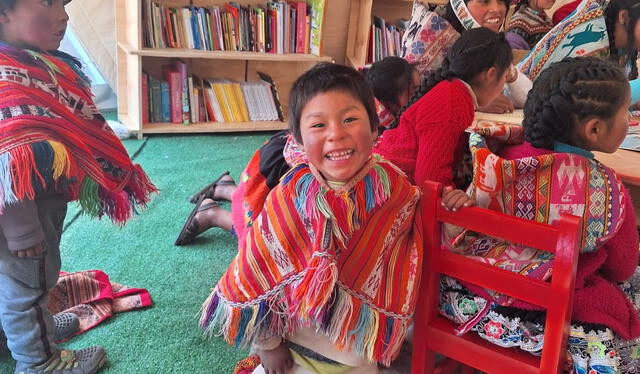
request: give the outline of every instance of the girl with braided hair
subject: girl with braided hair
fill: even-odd
[[[497,32],[502,30],[509,5],[509,0],[449,0],[446,6],[434,8],[419,0],[415,0],[410,25],[404,35],[402,43],[402,57],[414,64],[423,79],[439,68],[456,39],[469,30],[480,27],[485,27]],[[513,82],[509,82],[506,92],[479,109],[486,112],[499,113],[513,112],[514,107],[522,108],[531,83],[526,76],[519,74]],[[504,34],[513,48],[528,49],[527,43],[519,35],[512,33]]]
[[[480,105],[486,105],[499,95],[503,88],[510,72],[512,53],[511,48],[502,33],[497,33],[487,28],[483,27],[467,31],[455,42],[442,66],[426,79],[402,111],[396,127],[384,133],[375,151],[391,161],[405,172],[411,181],[419,184],[425,180],[433,180],[447,185],[451,190],[454,186],[454,170],[460,169],[465,151],[466,138],[465,131],[473,122],[475,108]],[[467,186],[457,185],[461,189]]]
[[[565,59],[548,67],[534,83],[525,105],[523,127],[496,126],[474,129],[469,142],[474,164],[474,180],[468,191],[480,206],[543,223],[553,223],[562,213],[581,217],[583,224],[579,239],[580,253],[575,285],[572,320],[568,351],[568,371],[578,373],[637,373],[640,366],[640,272],[637,266],[639,257],[636,219],[629,194],[614,171],[595,160],[592,151],[612,153],[617,149],[627,133],[630,92],[625,74],[611,62],[593,57]],[[442,281],[441,312],[461,325],[460,331],[474,330],[482,337],[503,347],[517,347],[539,355],[543,345],[544,313],[535,306],[500,295],[491,294],[482,288],[464,284],[449,278]],[[474,233],[466,233],[456,240],[456,250],[480,261],[542,280],[549,279],[553,255]]]

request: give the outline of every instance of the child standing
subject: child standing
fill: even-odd
[[[69,1],[57,0],[0,0],[0,279],[0,324],[7,339],[7,345],[17,363],[15,374],[47,373],[70,374],[96,373],[107,359],[102,347],[97,346],[79,350],[61,350],[54,343],[54,321],[47,308],[49,291],[57,282],[60,266],[59,245],[68,201],[77,199],[88,214],[98,216],[107,215],[116,222],[123,223],[134,213],[137,205],[144,205],[155,189],[139,165],[133,165],[121,143],[109,128],[92,101],[88,81],[79,69],[79,63],[69,55],[56,51],[64,35],[68,18],[63,6]]]
[[[308,162],[296,164],[268,195],[262,211],[239,244],[239,253],[205,304],[201,323],[213,335],[218,328],[229,343],[239,345],[256,344],[262,363],[254,373],[377,373],[377,362],[388,365],[400,348],[414,309],[422,257],[420,236],[414,227],[419,191],[391,164],[371,155],[378,125],[372,93],[362,76],[351,68],[334,64],[319,64],[301,76],[294,84],[290,96],[289,129],[308,157]]]
[[[375,150],[403,170],[412,181],[418,184],[426,180],[432,180],[454,187],[454,174],[463,169],[462,161],[465,153],[467,139],[465,130],[472,124],[477,106],[489,103],[500,94],[510,73],[512,55],[511,48],[503,35],[482,27],[465,31],[453,45],[442,66],[428,77],[401,113],[397,127],[385,132]],[[460,182],[459,188],[465,188],[464,182]]]
[[[630,96],[629,85],[623,71],[607,61],[589,57],[565,59],[548,67],[535,82],[524,109],[524,143],[517,133],[518,128],[484,128],[470,137],[475,173],[470,192],[480,206],[544,223],[552,223],[563,213],[581,216],[583,224],[580,236],[580,253],[575,286],[571,333],[568,350],[572,360],[572,373],[636,373],[640,363],[637,352],[640,348],[640,272],[637,267],[639,254],[635,215],[629,194],[614,171],[596,161],[591,151],[611,153],[616,151],[627,133]],[[444,289],[442,310],[449,316],[465,316],[457,322],[465,322],[485,339],[503,346],[518,347],[538,354],[543,346],[544,317],[537,307],[519,301],[513,302],[500,297],[494,299],[481,289],[473,288],[472,292],[449,280]],[[457,249],[480,260],[539,279],[548,278],[553,255],[487,237],[467,234]],[[494,301],[493,308],[486,300]],[[505,134],[509,139],[505,147]]]

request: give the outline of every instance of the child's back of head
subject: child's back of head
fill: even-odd
[[[523,124],[526,140],[534,146],[540,148],[553,149],[555,143],[562,143],[590,150],[615,151],[622,140],[619,135],[625,133],[628,119],[626,114],[630,98],[629,84],[623,72],[611,62],[593,57],[569,58],[553,64],[541,73],[529,93],[524,109],[524,119]],[[622,119],[616,120],[616,116],[622,116]]]
[[[372,89],[375,97],[388,109],[395,115],[409,100],[420,83],[420,78],[418,73],[413,64],[402,58],[393,56],[389,56],[372,64],[370,68],[365,71],[365,75],[368,83]]]

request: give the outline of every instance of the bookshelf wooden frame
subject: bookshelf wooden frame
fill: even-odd
[[[413,0],[351,0],[348,35],[345,58],[347,63],[358,68],[366,65],[371,25],[373,14],[395,24],[401,18],[411,19],[411,13],[413,4]],[[447,0],[421,0],[422,2],[437,5],[446,5]]]
[[[186,125],[171,123],[142,123],[142,88],[141,79],[143,70],[157,77],[161,76],[161,67],[177,58],[186,62],[190,73],[194,73],[204,78],[230,78],[240,81],[258,81],[256,71],[263,71],[271,75],[276,83],[285,114],[289,91],[293,82],[299,75],[318,62],[323,61],[334,61],[331,57],[306,54],[281,54],[229,51],[207,51],[191,49],[177,49],[173,48],[153,49],[143,47],[142,12],[142,0],[115,0],[117,52],[118,112],[119,120],[140,137],[146,134],[173,133],[205,133],[222,132],[273,131],[287,128],[287,123],[278,121],[235,122],[227,123],[216,122],[196,123]],[[228,0],[153,0],[154,2],[173,7],[186,6],[204,6],[224,4]],[[267,0],[241,0],[240,4],[247,5],[264,4]],[[327,6],[326,19],[331,8]]]

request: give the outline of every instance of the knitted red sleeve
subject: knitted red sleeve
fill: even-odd
[[[636,219],[632,201],[628,191],[625,187],[624,191],[625,197],[625,215],[624,220],[620,229],[616,235],[604,244],[599,250],[607,252],[607,257],[600,270],[602,275],[609,280],[615,282],[622,282],[630,278],[638,265],[639,251],[639,242]]]
[[[414,180],[418,184],[425,180],[430,180],[442,183],[446,185],[453,185],[453,173],[454,161],[459,158],[456,154],[458,150],[458,145],[464,134],[465,129],[470,126],[474,116],[473,103],[467,88],[459,81],[452,82],[442,82],[432,90],[429,102],[425,101],[422,108],[416,114],[416,132],[418,139],[418,148],[415,167]]]

